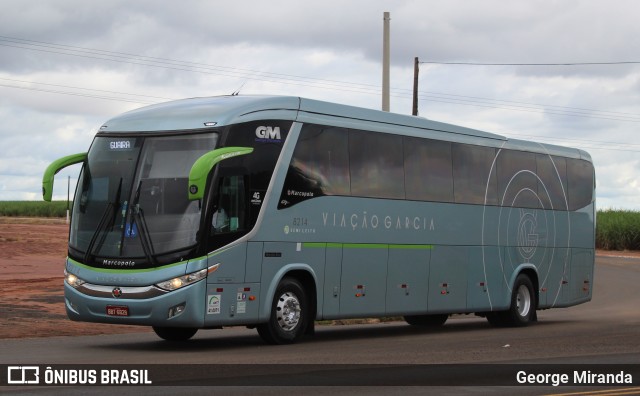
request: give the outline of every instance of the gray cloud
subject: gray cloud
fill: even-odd
[[[639,5],[634,0],[550,1],[507,2],[498,0],[475,1],[332,1],[306,3],[290,0],[263,2],[239,1],[232,2],[185,0],[180,2],[134,1],[87,2],[76,0],[31,3],[22,1],[1,0],[0,36],[0,146],[12,148],[0,161],[0,200],[30,197],[39,190],[40,169],[58,156],[86,150],[96,129],[105,120],[121,112],[166,98],[228,94],[242,86],[242,93],[291,94],[374,108],[380,107],[382,12],[391,11],[393,111],[410,113],[414,56],[422,60],[509,63],[631,61],[640,51],[638,16]],[[640,146],[632,146],[640,116],[640,65],[565,67],[450,66],[421,64],[420,74],[420,115],[515,137],[576,146],[590,150],[598,167],[601,202],[609,206],[640,208],[640,185],[637,156]],[[142,55],[148,58],[132,58],[122,54]]]

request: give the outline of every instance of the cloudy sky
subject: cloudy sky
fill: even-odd
[[[410,115],[414,57],[420,58],[419,116],[519,138],[581,148],[592,154],[597,174],[599,208],[640,209],[640,61],[640,2],[633,0],[405,0],[242,1],[192,0],[170,1],[0,0],[0,200],[40,200],[42,172],[51,161],[64,155],[86,151],[100,124],[117,114],[153,103],[188,97],[221,95],[233,93],[294,95],[380,109],[383,12],[391,12],[391,111]],[[74,184],[79,170],[77,165],[59,173],[54,198],[65,199],[68,176]],[[575,64],[558,66],[522,65],[477,65],[486,64]],[[451,65],[430,62],[462,62],[476,65]],[[574,63],[606,63],[597,65],[578,65]]]

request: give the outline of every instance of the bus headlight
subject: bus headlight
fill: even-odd
[[[69,273],[65,270],[65,279],[66,283],[75,288],[79,287],[80,286],[85,283],[85,281],[77,277],[76,275]]]
[[[168,280],[155,284],[155,286],[168,291],[171,291],[187,286],[205,278],[206,278],[208,269],[203,269],[190,274]]]

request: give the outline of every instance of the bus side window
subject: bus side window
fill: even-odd
[[[406,198],[410,200],[445,202],[453,202],[453,178],[451,146],[450,142],[411,137],[404,137],[404,171]]]
[[[452,148],[454,188],[454,202],[459,203],[479,204],[492,205],[499,205],[497,179],[495,169],[492,165],[496,155],[496,149],[492,147],[479,146],[457,143],[453,143]],[[491,176],[487,176],[491,170]],[[486,184],[489,179],[489,185]]]
[[[561,157],[546,155],[548,154],[537,154],[537,173],[540,178],[538,182],[538,195],[541,200],[543,208],[557,210],[568,210],[567,191],[568,186],[567,181],[566,159]]]
[[[590,204],[593,200],[594,180],[594,172],[593,165],[587,161],[579,159],[567,159],[567,169],[569,208],[571,210],[578,210]]]

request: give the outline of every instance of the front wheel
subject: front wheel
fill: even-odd
[[[195,335],[198,330],[197,328],[191,328],[169,327],[159,327],[153,326],[154,332],[161,338],[168,341],[185,341],[189,339]]]
[[[296,342],[304,333],[307,326],[309,313],[307,299],[305,292],[302,286],[296,279],[290,278],[286,278],[281,281],[276,290],[273,302],[269,321],[257,326],[258,333],[262,337],[264,341],[270,344],[288,344]]]

